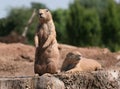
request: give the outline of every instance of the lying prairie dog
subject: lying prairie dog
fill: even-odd
[[[77,52],[79,51],[74,51],[72,52],[71,52],[67,54],[62,66],[61,71],[71,72],[74,73],[72,72],[86,71],[95,71],[101,69],[101,64],[95,60],[91,59],[88,59],[81,56],[81,53]]]

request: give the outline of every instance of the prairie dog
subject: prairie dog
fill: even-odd
[[[82,56],[79,52],[75,51],[73,52],[68,53],[64,62],[63,63],[62,70],[60,71],[72,72],[87,71],[94,71],[100,69],[101,69],[101,64],[96,61],[96,60],[84,58]]]
[[[58,67],[59,56],[58,43],[57,45],[56,34],[55,28],[52,18],[52,16],[49,10],[47,9],[39,9],[38,14],[39,20],[39,24],[36,31],[34,39],[35,43],[36,51],[35,56],[34,71],[34,72],[39,74],[40,75],[41,75],[45,73],[56,73],[58,69],[57,65]]]

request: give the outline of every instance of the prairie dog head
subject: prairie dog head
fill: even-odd
[[[80,60],[82,56],[80,55],[82,54],[77,51],[72,51],[74,52],[69,52],[66,56],[67,61],[70,61],[68,62],[73,63]]]
[[[38,16],[41,23],[44,23],[50,21],[52,18],[51,12],[47,9],[39,9],[38,12]]]
[[[82,54],[77,51],[72,51],[74,52],[70,52],[67,54],[62,66],[62,70],[61,68],[62,71],[66,71],[71,69],[75,67],[79,62],[82,56],[80,55]]]

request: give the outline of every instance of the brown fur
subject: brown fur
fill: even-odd
[[[75,51],[75,52],[68,53],[66,57],[64,63],[63,61],[63,65],[61,71],[73,72],[84,71],[94,71],[100,69],[101,69],[101,64],[96,61],[92,59],[82,58],[80,53]]]
[[[58,69],[57,64],[58,66],[59,55],[58,46],[56,38],[56,34],[55,27],[53,22],[51,12],[46,9],[39,9],[38,13],[39,17],[39,22],[40,20],[35,36],[35,43],[36,49],[35,60],[34,69],[35,73],[39,73],[37,74],[41,75],[45,73],[56,73]]]

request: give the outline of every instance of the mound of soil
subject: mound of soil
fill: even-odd
[[[14,43],[10,44],[0,43],[0,77],[13,76],[33,76],[34,74],[34,60],[35,50],[34,46],[27,45],[19,43]],[[114,53],[110,52],[107,48],[99,48],[95,47],[91,48],[82,48],[68,45],[60,44],[59,43],[59,48],[61,57],[60,58],[61,60],[64,59],[67,53],[73,51],[77,50],[78,51],[84,56],[82,57],[90,58],[94,59],[100,62],[104,68],[105,68],[117,65],[118,66],[120,66],[119,63],[120,65],[119,61],[120,57],[119,55],[120,55],[119,51],[118,53]]]
[[[32,46],[26,45],[19,43],[8,44],[0,43],[0,76],[22,76],[26,75],[30,76],[34,74],[33,69],[33,64],[34,58],[35,48]]]

